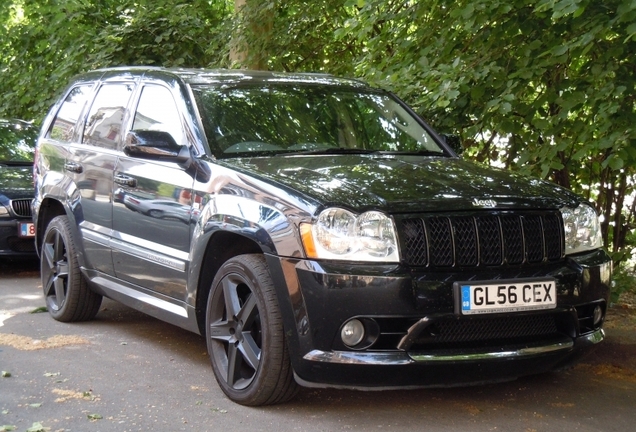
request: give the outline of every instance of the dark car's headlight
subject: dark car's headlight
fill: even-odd
[[[310,224],[306,223],[300,225],[303,244],[307,257],[311,258],[356,261],[387,262],[399,262],[399,255],[394,225],[391,218],[378,211],[370,211],[357,215],[347,210],[339,208],[329,208],[320,213],[316,221]]]
[[[592,207],[586,204],[582,204],[575,208],[564,207],[560,210],[563,218],[565,237],[565,254],[571,254],[596,249],[602,247],[603,243],[598,215]]]
[[[0,204],[0,217],[9,215],[9,211],[8,210],[4,205]]]

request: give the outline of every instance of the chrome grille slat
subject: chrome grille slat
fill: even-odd
[[[11,201],[11,206],[14,212],[17,216],[24,217],[32,217],[32,212],[31,207],[32,199],[17,199]]]

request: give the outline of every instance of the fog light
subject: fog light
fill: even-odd
[[[364,339],[365,335],[365,328],[361,321],[357,319],[352,319],[347,322],[343,325],[341,332],[341,338],[344,344],[349,347],[353,347],[359,344]]]
[[[601,321],[603,317],[603,314],[602,309],[600,305],[598,305],[594,308],[593,315],[593,322],[595,326],[599,324]]]

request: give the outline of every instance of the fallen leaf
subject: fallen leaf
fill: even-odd
[[[50,428],[46,427],[45,427],[39,422],[34,422],[31,427],[26,430],[26,432],[46,432],[50,430]]]
[[[11,377],[11,373],[7,371],[3,371],[2,370],[1,375],[3,378]]]
[[[87,416],[89,420],[98,420],[103,419],[103,416],[99,415],[101,414],[96,414],[95,413],[91,414],[88,414]]]
[[[48,312],[48,311],[47,307],[46,307],[42,306],[44,307],[39,307],[31,311],[30,313],[33,314],[39,313]]]

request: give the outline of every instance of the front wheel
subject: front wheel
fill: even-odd
[[[294,380],[283,329],[282,321],[272,281],[264,258],[260,255],[242,255],[230,259],[221,267],[213,281],[207,305],[206,322],[206,335],[208,351],[215,376],[222,390],[231,400],[244,405],[255,406],[279,403],[289,400],[296,394],[298,387]]]
[[[42,285],[48,311],[53,318],[62,322],[85,321],[94,318],[99,310],[102,300],[102,296],[90,290],[81,272],[77,257],[77,248],[71,233],[71,226],[67,216],[58,216],[51,220],[46,229],[43,239],[40,264]]]

